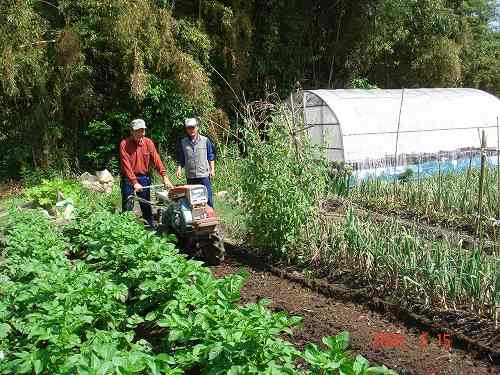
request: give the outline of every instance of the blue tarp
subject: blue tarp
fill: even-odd
[[[353,179],[357,182],[370,178],[379,177],[382,179],[392,180],[410,168],[413,172],[413,178],[416,178],[418,174],[422,177],[438,175],[440,169],[442,174],[463,172],[467,170],[471,161],[472,168],[480,168],[481,162],[480,156],[477,156],[471,159],[470,158],[456,159],[443,159],[439,161],[435,160],[424,162],[419,165],[414,164],[398,166],[395,170],[394,167],[386,166],[377,168],[363,169],[357,170],[353,172]],[[489,167],[492,168],[497,165],[497,155],[492,156],[487,156],[487,162]]]

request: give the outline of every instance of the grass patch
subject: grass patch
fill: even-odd
[[[226,201],[221,199],[214,199],[214,208],[218,217],[220,218],[220,228],[227,239],[239,242],[244,241],[247,235],[247,227],[245,221],[245,215],[243,210],[235,204]]]

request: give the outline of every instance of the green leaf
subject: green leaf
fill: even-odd
[[[33,366],[35,373],[36,374],[40,374],[43,370],[43,364],[41,360],[37,359],[36,358],[33,362]]]
[[[161,374],[160,370],[157,365],[153,358],[148,358],[146,362],[147,364],[147,365],[151,371],[152,374],[155,375],[159,375]]]
[[[219,356],[222,351],[222,348],[218,346],[209,351],[209,360],[212,361]]]
[[[357,355],[353,365],[354,374],[356,375],[360,375],[364,373],[364,371],[369,365],[369,363],[367,359],[360,355]]]
[[[5,338],[7,337],[11,330],[11,328],[9,324],[5,323],[0,323],[0,339]]]
[[[386,375],[398,375],[398,373],[393,370],[386,368],[388,367],[382,366],[378,366],[376,367],[372,367],[368,368],[365,372],[367,374]]]
[[[345,332],[342,332],[336,336],[336,340],[338,347],[340,350],[344,350],[348,348],[349,344],[349,334],[347,331],[343,331]]]
[[[289,318],[289,323],[291,326],[295,326],[299,324],[303,321],[303,317],[299,316],[293,316]]]
[[[242,366],[237,366],[233,365],[228,371],[227,374],[230,375],[237,375],[242,373],[244,369],[243,368]]]
[[[172,329],[169,333],[168,337],[168,341],[173,342],[177,341],[183,336],[183,332],[180,330],[176,329]]]
[[[337,338],[335,337],[327,336],[329,337],[324,337],[323,336],[322,341],[329,349],[333,349],[337,347]]]
[[[148,313],[144,319],[147,321],[152,321],[156,319],[157,317],[157,312],[155,311],[150,311],[152,312]]]
[[[321,363],[320,359],[319,361],[319,356],[320,352],[316,344],[312,343],[310,343],[306,345],[305,350],[303,356],[304,359],[311,364],[315,364],[317,365]]]
[[[127,319],[127,322],[130,327],[134,327],[138,325],[139,324],[144,322],[144,318],[136,314],[133,315]]]

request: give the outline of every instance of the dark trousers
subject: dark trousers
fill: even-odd
[[[134,194],[134,190],[133,185],[127,177],[122,176],[121,179],[122,208],[123,211],[129,211],[133,210],[135,200],[126,200],[129,196]],[[148,225],[153,226],[152,210],[151,206],[145,203],[139,202],[142,214],[143,219],[147,221]],[[138,183],[144,186],[151,186],[151,181],[149,175],[137,175]],[[150,201],[150,190],[149,188],[137,193],[137,196],[146,200]]]
[[[205,186],[207,190],[208,196],[208,205],[213,208],[212,190],[210,178],[208,177],[203,177],[201,178],[188,178],[187,181],[188,184],[200,184]]]

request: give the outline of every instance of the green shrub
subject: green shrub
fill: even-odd
[[[247,226],[253,237],[254,245],[261,249],[271,250],[278,255],[293,258],[300,257],[300,251],[307,247],[307,229],[310,219],[316,216],[319,196],[325,193],[327,181],[326,163],[320,161],[309,144],[304,140],[293,139],[287,130],[287,119],[284,112],[277,110],[262,138],[257,130],[250,128],[245,129],[245,142],[247,149],[247,155],[242,164],[241,174],[242,202],[248,214]]]
[[[21,182],[25,187],[30,187],[41,184],[43,180],[46,180],[54,178],[59,174],[55,169],[49,168],[50,169],[34,168],[25,168],[27,167],[21,169],[19,174]]]
[[[241,188],[239,181],[241,168],[243,159],[239,154],[238,148],[234,145],[222,146],[216,150],[216,175],[212,183],[213,189],[215,191],[227,190],[236,200],[235,196],[239,195]]]
[[[181,93],[174,81],[170,80],[160,79],[150,74],[147,88],[145,92],[142,115],[148,125],[147,136],[152,138],[162,150],[167,150],[177,157],[177,146],[180,142],[181,137],[185,136],[184,119],[188,117],[199,116],[213,109],[213,103],[211,102],[205,105],[198,105],[190,103]],[[205,134],[204,124],[201,124],[201,132]]]
[[[57,202],[57,197],[58,193],[62,193],[63,199],[71,199],[74,201],[78,201],[81,190],[81,186],[77,181],[65,180],[58,178],[50,180],[42,180],[42,184],[29,188],[25,193],[26,201],[32,202],[38,206],[49,208],[54,206]]]

